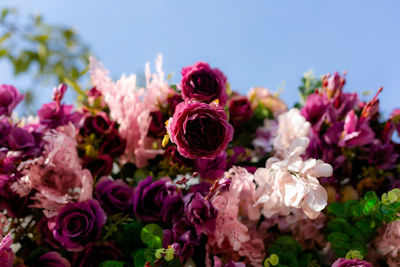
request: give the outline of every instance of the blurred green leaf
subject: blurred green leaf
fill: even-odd
[[[110,261],[105,261],[101,263],[100,263],[99,267],[123,267],[125,266],[125,262],[120,261],[116,261],[108,260]]]
[[[142,241],[151,248],[158,248],[162,247],[163,231],[161,227],[159,225],[155,224],[149,224],[144,227],[143,228],[140,235]]]

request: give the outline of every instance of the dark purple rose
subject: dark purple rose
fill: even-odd
[[[171,110],[172,114],[175,112],[176,107],[179,103],[183,102],[183,100],[181,94],[178,94],[176,93],[166,99],[169,105],[169,110]]]
[[[44,216],[39,222],[37,227],[38,231],[40,234],[40,239],[38,240],[38,244],[42,246],[45,245],[49,246],[52,248],[56,249],[60,249],[61,248],[61,244],[55,239],[53,234],[49,227],[49,220],[48,218]]]
[[[101,262],[108,261],[114,260],[115,261],[120,261],[124,259],[122,252],[118,248],[111,244],[88,244],[82,252],[74,254],[73,266],[80,267],[95,267],[100,266]]]
[[[248,97],[236,95],[238,96],[233,96],[229,101],[228,107],[229,107],[230,122],[235,128],[248,121],[252,115],[251,104],[248,99]]]
[[[83,129],[85,134],[89,135],[93,133],[94,133],[101,136],[102,135],[109,133],[114,129],[114,122],[110,121],[110,120],[106,114],[102,112],[101,112],[94,116],[89,116],[85,118],[84,123]]]
[[[56,102],[51,102],[42,105],[41,109],[37,112],[40,119],[40,123],[50,128],[55,128],[61,125],[65,125],[71,122],[76,125],[81,119],[81,115],[76,112],[72,113],[73,105],[61,105]]]
[[[216,220],[218,212],[214,207],[210,201],[204,199],[204,197],[199,193],[188,193],[183,199],[185,207],[184,212],[190,223],[195,226],[196,231],[199,236],[202,233],[211,234],[215,231],[216,227]]]
[[[227,167],[227,155],[224,150],[221,154],[212,159],[196,159],[195,162],[195,171],[197,171],[203,179],[210,179],[214,180],[222,177]]]
[[[116,180],[114,181],[107,177],[102,177],[98,182],[96,186],[97,199],[101,205],[104,210],[109,214],[113,214],[123,212],[129,212],[132,210],[133,196],[134,189],[126,184],[121,180]]]
[[[65,249],[69,251],[79,251],[83,250],[85,245],[100,238],[101,229],[106,221],[106,215],[105,213],[97,201],[91,199],[84,202],[72,203],[67,205],[61,209],[55,220],[56,220],[55,228],[53,230],[53,234],[56,240],[60,242]]]
[[[152,119],[149,126],[148,132],[148,136],[155,138],[160,138],[164,136],[166,132],[165,123],[165,122],[168,118],[160,111],[154,111],[150,113],[150,115]]]
[[[183,68],[181,73],[183,77],[180,86],[182,90],[182,96],[185,101],[190,100],[196,100],[196,101],[209,103],[217,99],[221,105],[225,105],[227,101],[228,96],[226,90],[226,84],[227,78],[219,69],[215,68],[214,69],[210,68],[209,64],[204,62],[198,62],[193,65]]]
[[[13,150],[24,150],[32,147],[35,146],[35,139],[33,135],[26,130],[22,128],[17,127],[13,127],[10,131],[8,135],[8,143],[9,147]]]
[[[211,159],[215,157],[225,150],[233,136],[233,128],[228,122],[227,114],[222,107],[208,104],[190,101],[178,105],[172,119],[170,119],[168,126],[168,131],[172,142],[176,144],[179,152],[183,156],[189,158],[207,158]]]
[[[82,167],[90,170],[93,176],[93,177],[97,177],[106,176],[110,174],[112,170],[113,166],[113,161],[111,157],[107,155],[98,155],[98,157],[97,158],[85,157],[81,160],[83,160]]]
[[[146,221],[157,221],[161,220],[165,222],[170,222],[172,216],[178,213],[182,205],[181,196],[176,187],[169,178],[165,178],[152,182],[152,177],[150,176],[139,182],[135,190],[133,204],[133,211],[135,216],[140,219]]]
[[[0,116],[5,115],[10,116],[12,112],[17,105],[17,104],[23,100],[24,96],[20,94],[16,88],[10,85],[0,85]]]
[[[110,134],[106,135],[99,149],[100,154],[106,154],[114,158],[120,156],[124,152],[126,145],[126,140],[122,139],[117,130],[115,128]]]
[[[393,168],[398,159],[399,155],[396,151],[393,144],[389,142],[383,144],[379,139],[375,139],[368,148],[364,148],[363,151],[364,152],[362,156],[367,159],[369,164],[378,168],[378,169],[385,170]]]
[[[8,135],[12,127],[9,121],[6,117],[0,119],[0,147],[3,146],[8,146],[7,143]]]
[[[350,259],[340,258],[336,260],[331,267],[373,267],[372,264],[366,261],[361,260],[357,259]]]
[[[55,251],[46,253],[39,258],[32,266],[33,267],[44,267],[42,266],[51,267],[70,267],[71,265],[68,260],[63,257],[57,252],[53,252]]]

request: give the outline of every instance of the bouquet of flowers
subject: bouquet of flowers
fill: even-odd
[[[400,266],[400,145],[393,141],[393,135],[400,132],[400,109],[393,111],[388,119],[380,114],[378,95],[382,89],[369,101],[362,102],[357,94],[344,92],[345,75],[326,75],[319,79],[311,75],[304,76],[300,88],[300,100],[291,110],[274,94],[263,88],[252,88],[246,96],[232,91],[224,72],[202,61],[183,69],[181,83],[169,84],[162,69],[162,60],[159,56],[155,63],[156,73],[151,73],[149,63],[145,69],[145,86],[138,86],[135,75],[125,76],[114,82],[100,62],[91,57],[89,67],[92,87],[81,95],[76,108],[63,102],[66,85],[61,85],[54,89],[51,102],[43,105],[35,116],[19,118],[12,111],[24,97],[11,85],[0,85],[0,266],[94,266],[111,267],[134,266],[299,266],[303,267],[330,266]]]

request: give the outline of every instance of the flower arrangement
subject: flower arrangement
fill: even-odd
[[[92,86],[80,100],[77,109],[62,102],[67,86],[61,85],[53,90],[52,102],[43,105],[36,116],[18,119],[12,111],[23,97],[14,86],[0,85],[0,266],[94,266],[111,267],[134,266],[310,266],[400,266],[400,145],[393,141],[393,134],[400,131],[400,110],[394,110],[387,120],[380,115],[378,95],[382,89],[368,102],[361,101],[357,94],[344,92],[345,75],[324,75],[320,80],[307,74],[302,80],[299,103],[291,110],[275,95],[263,88],[252,88],[247,96],[232,91],[222,71],[202,62],[183,68],[181,84],[169,84],[162,69],[162,60],[160,56],[156,61],[156,73],[151,73],[147,63],[144,87],[137,86],[136,75],[123,76],[115,83],[100,62],[91,57],[89,68]]]

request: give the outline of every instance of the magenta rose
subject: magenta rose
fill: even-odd
[[[196,101],[209,103],[217,99],[218,99],[221,105],[225,105],[227,101],[228,97],[226,90],[226,84],[227,78],[220,70],[216,68],[212,69],[208,63],[202,62],[198,62],[193,65],[183,68],[181,73],[183,77],[180,86],[182,90],[182,96],[184,100],[196,100]]]
[[[176,215],[180,213],[182,206],[182,196],[175,186],[168,177],[152,182],[152,177],[150,176],[145,179],[140,181],[135,189],[133,200],[133,213],[137,218],[148,222],[155,221],[162,221],[169,224]]]
[[[126,212],[132,209],[133,198],[134,188],[127,185],[124,181],[120,180],[112,180],[107,177],[102,177],[98,182],[96,186],[96,195],[99,202],[105,211],[109,214],[113,214],[121,212]]]
[[[24,96],[20,94],[16,88],[10,85],[0,85],[0,115],[5,115],[10,116],[12,112],[17,105],[17,104],[23,100]]]
[[[100,146],[99,151],[100,154],[106,154],[114,158],[119,156],[124,152],[126,145],[126,140],[122,139],[118,132],[118,130],[114,129],[113,130],[113,131],[105,137]]]
[[[156,138],[160,138],[164,136],[166,132],[165,126],[165,122],[168,118],[168,116],[166,116],[160,111],[154,111],[149,113],[152,119],[150,123],[147,135],[150,137]]]
[[[103,135],[111,132],[114,128],[114,122],[110,121],[110,120],[106,114],[102,112],[101,112],[94,116],[87,116],[84,122],[83,130],[85,134],[89,135],[92,133],[94,133],[98,135]]]
[[[167,128],[172,142],[176,144],[179,152],[182,156],[193,159],[198,158],[207,158],[211,159],[215,157],[225,150],[233,136],[233,128],[228,122],[228,118],[224,108],[216,105],[210,105],[203,103],[192,101],[188,101],[178,105],[173,116],[170,120]]]
[[[357,259],[350,259],[340,258],[336,260],[331,267],[372,267],[372,264],[366,261],[361,260]]]
[[[251,104],[246,96],[233,96],[229,101],[229,103],[228,108],[229,106],[230,121],[235,127],[235,128],[239,126],[243,123],[248,121],[252,115]]]
[[[42,255],[32,266],[33,267],[40,267],[44,266],[49,267],[70,267],[71,265],[67,259],[63,257],[57,252],[51,251],[53,252],[48,252]]]
[[[175,111],[176,107],[179,103],[183,102],[183,100],[181,94],[179,94],[175,93],[167,98],[167,102],[169,106],[169,108],[172,113],[172,115]]]
[[[60,242],[65,249],[69,251],[80,251],[84,249],[84,246],[91,242],[98,240],[100,237],[101,229],[106,221],[106,215],[104,211],[96,200],[91,199],[84,202],[81,202],[68,204],[60,211],[55,220],[55,227],[53,230],[53,234],[56,240]]]
[[[83,168],[89,169],[93,176],[94,177],[100,177],[108,175],[111,173],[113,166],[113,162],[112,158],[108,155],[98,155],[98,157],[96,158],[89,157],[87,156],[83,157],[83,162],[82,164]]]

